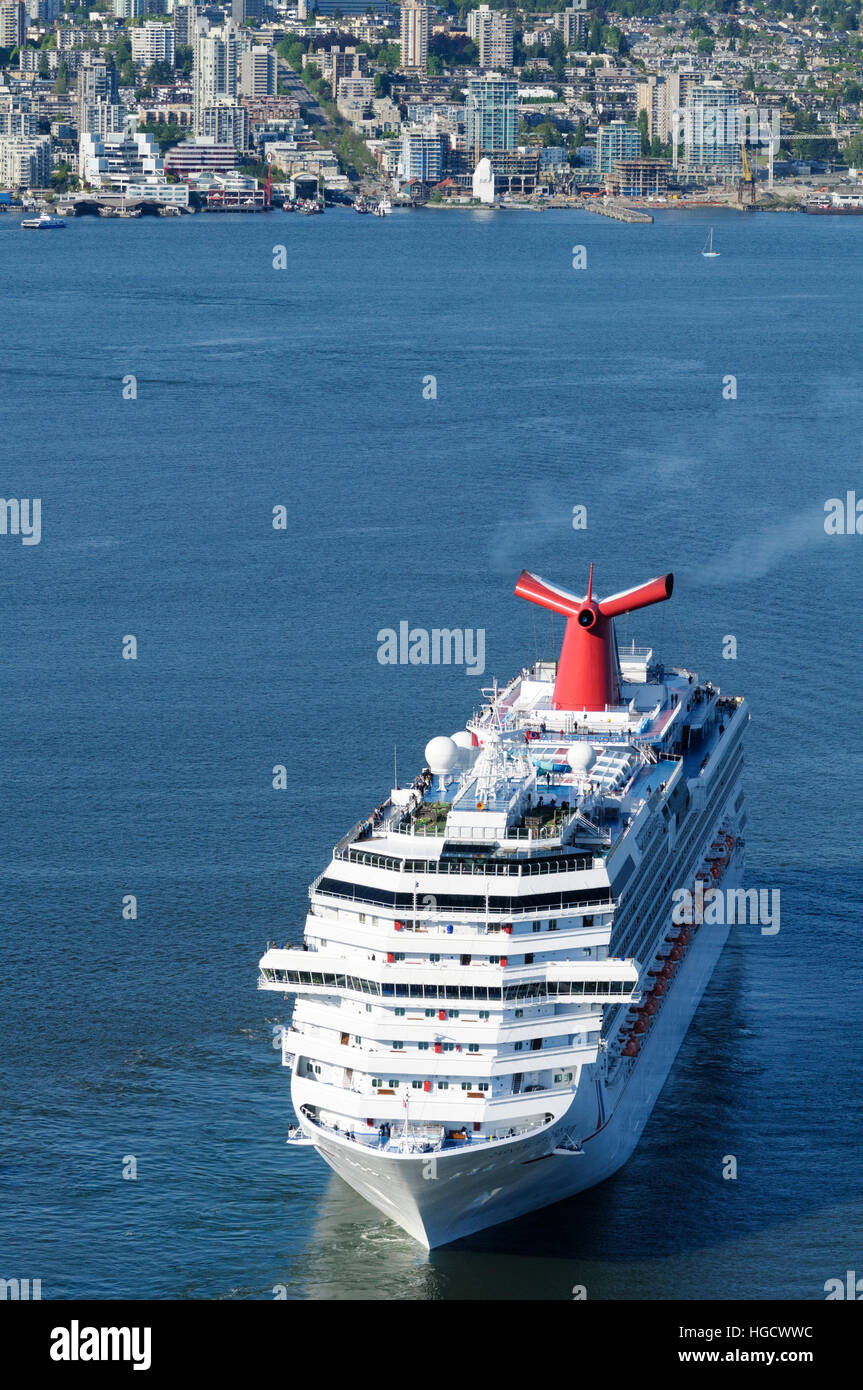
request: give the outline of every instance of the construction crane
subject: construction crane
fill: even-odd
[[[749,206],[754,209],[756,202],[756,183],[753,169],[749,161],[745,140],[741,140],[742,178],[738,185],[738,204],[742,205],[744,189],[748,187],[749,195]]]

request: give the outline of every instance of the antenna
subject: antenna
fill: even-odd
[[[397,766],[397,745],[394,743],[394,789],[398,790],[399,788]]]

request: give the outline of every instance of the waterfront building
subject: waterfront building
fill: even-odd
[[[164,160],[165,173],[186,180],[190,174],[202,172],[224,173],[236,168],[238,155],[236,145],[218,142],[210,137],[195,137],[183,141],[166,153]]]
[[[277,66],[275,53],[265,45],[254,45],[242,53],[240,60],[238,88],[241,95],[256,99],[275,96],[277,89]]]
[[[49,135],[28,134],[23,136],[11,135],[0,135],[0,187],[12,189],[49,188],[53,161],[53,142]]]
[[[639,158],[641,154],[641,136],[637,125],[631,125],[622,120],[613,120],[607,124],[599,126],[597,134],[597,167],[601,173],[609,173],[613,171],[616,161]]]
[[[124,197],[127,201],[142,199],[172,206],[187,207],[189,202],[189,189],[186,183],[171,184],[155,175],[131,180],[126,185]]]
[[[488,4],[481,4],[478,9],[470,11],[468,15],[468,35],[477,45],[479,52],[479,67],[486,69],[510,70],[513,64],[513,23],[511,15],[498,11],[493,11]]]
[[[155,176],[164,181],[164,167],[155,138],[146,132],[132,132],[120,131],[101,136],[87,132],[81,134],[79,141],[79,174],[83,183],[92,188],[125,192],[129,181],[138,181],[143,177]]]
[[[719,179],[740,177],[742,166],[738,89],[711,79],[692,89],[685,106],[683,120],[684,162],[688,171],[709,175]]]
[[[27,19],[24,5],[17,0],[5,0],[0,5],[0,48],[13,48],[20,47],[24,42],[26,33]]]
[[[416,0],[408,0],[401,6],[400,19],[400,35],[401,51],[400,70],[407,73],[426,73],[428,53],[428,40],[430,9]]]
[[[444,138],[438,134],[433,134],[421,129],[414,129],[403,132],[400,168],[400,176],[406,180],[415,179],[427,184],[434,184],[440,181],[443,175],[444,159]]]
[[[614,171],[606,177],[606,191],[612,195],[626,197],[664,197],[667,191],[669,164],[667,160],[645,157],[621,159],[615,162]]]
[[[175,37],[173,29],[162,23],[147,20],[142,26],[131,28],[130,35],[133,61],[144,63],[148,66],[157,62],[166,62],[173,65],[175,54]]]
[[[144,16],[145,10],[145,0],[113,0],[113,9],[114,17],[127,20]],[[148,7],[152,13],[157,12],[152,4]]]
[[[516,145],[518,88],[516,81],[494,73],[482,78],[471,79],[468,84],[465,115],[465,141],[467,150],[477,155],[499,150],[513,150]]]

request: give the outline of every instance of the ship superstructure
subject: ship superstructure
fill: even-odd
[[[567,616],[561,658],[523,669],[504,687],[485,690],[485,703],[454,737],[433,737],[426,749],[427,765],[408,788],[397,788],[337,843],[326,871],[312,884],[302,946],[269,946],[260,963],[260,988],[297,994],[291,1026],[283,1032],[282,1059],[292,1070],[292,1097],[298,1123],[288,1142],[312,1145],[338,1174],[421,1243],[432,1248],[571,1195],[614,1173],[634,1149],[729,931],[673,910],[675,889],[737,886],[742,872],[745,813],[740,785],[747,707],[687,670],[663,667],[648,648],[617,649],[614,617],[671,597],[671,575],[599,602],[592,595],[592,568],[583,599],[523,571],[515,594]]]

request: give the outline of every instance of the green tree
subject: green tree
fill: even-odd
[[[41,78],[48,78],[50,74],[49,64],[47,54],[44,50],[40,54],[38,65],[38,76]]]
[[[69,90],[69,77],[68,68],[65,60],[61,59],[58,65],[57,73],[54,85],[54,91],[56,94],[63,95],[67,94]]]
[[[648,115],[646,109],[642,109],[638,115],[637,123],[641,139],[641,152],[642,156],[647,156],[650,151],[650,140],[648,126]]]
[[[843,152],[843,157],[850,167],[858,168],[863,167],[863,133],[858,133],[851,138],[844,148]]]

